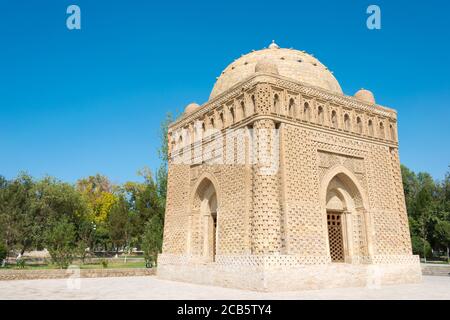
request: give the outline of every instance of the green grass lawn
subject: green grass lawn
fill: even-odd
[[[144,268],[145,266],[145,261],[143,260],[144,261],[134,262],[128,262],[126,263],[122,262],[118,262],[108,263],[107,269],[108,268]],[[80,266],[81,269],[94,269],[103,268],[103,267],[100,263],[98,264],[85,264]]]

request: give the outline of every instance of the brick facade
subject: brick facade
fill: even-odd
[[[163,251],[159,258],[158,275],[165,278],[263,290],[302,289],[367,284],[374,266],[378,267],[381,284],[420,281],[419,258],[412,255],[407,216],[401,180],[397,133],[397,115],[395,110],[381,106],[359,94],[357,98],[296,80],[273,71],[276,67],[262,68],[231,86],[220,83],[226,90],[217,94],[202,106],[193,107],[169,127],[169,173]],[[327,224],[327,212],[334,212],[339,218],[344,263],[333,262],[330,252],[330,233]],[[323,273],[335,270],[342,281],[334,281]],[[308,285],[307,275],[316,279],[313,285]],[[352,271],[358,280],[350,281]],[[286,50],[273,47],[268,51]]]

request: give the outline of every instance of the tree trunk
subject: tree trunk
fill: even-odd
[[[450,256],[449,255],[450,251],[450,247],[448,245],[447,247],[447,263],[450,263]]]
[[[426,263],[427,262],[426,257],[426,245],[424,240],[423,251],[424,249],[424,263]]]

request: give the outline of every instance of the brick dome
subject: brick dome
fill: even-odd
[[[200,108],[200,105],[196,103],[191,103],[187,105],[184,112],[186,113],[184,114],[188,114],[193,112]]]
[[[317,59],[311,55],[303,51],[292,49],[281,48],[273,42],[269,48],[251,52],[241,57],[228,65],[217,80],[210,95],[211,99],[224,92],[240,82],[253,75],[256,71],[264,72],[265,69],[270,70],[277,70],[280,75],[305,83],[305,84],[321,88],[335,93],[342,94],[342,90],[338,82],[328,68]],[[270,68],[260,68],[262,60],[264,67],[270,66]]]
[[[354,97],[360,100],[371,104],[375,104],[376,102],[373,94],[371,91],[364,89],[360,89],[359,91],[355,93]]]

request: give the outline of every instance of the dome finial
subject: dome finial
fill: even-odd
[[[275,43],[275,40],[272,40],[272,42],[269,46],[269,49],[277,49],[281,48]]]

